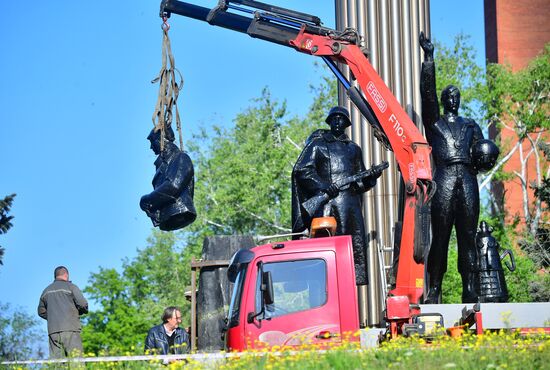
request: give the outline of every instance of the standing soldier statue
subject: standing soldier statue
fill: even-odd
[[[352,235],[352,241],[357,285],[368,285],[366,255],[366,245],[364,223],[362,212],[362,194],[375,186],[377,179],[387,166],[386,162],[369,170],[365,170],[361,148],[345,134],[345,130],[351,123],[347,109],[342,107],[335,107],[330,110],[325,122],[330,125],[330,130],[317,130],[311,134],[293,169],[292,178],[292,215],[293,233],[299,233],[310,227],[311,221],[313,217],[333,216],[337,222],[336,235]]]

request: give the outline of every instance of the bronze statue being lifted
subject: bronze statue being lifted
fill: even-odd
[[[161,151],[161,130],[153,129],[147,138],[151,144],[151,148],[158,157],[155,162],[156,172],[152,182],[154,190],[140,199],[140,207],[151,219],[154,225],[165,231],[177,230],[191,224],[196,218],[196,213],[193,203],[194,181],[194,169],[191,160],[187,154],[179,149],[174,143],[174,133],[169,125],[165,130],[163,147]]]
[[[421,79],[422,117],[427,139],[431,146],[435,166],[434,179],[437,185],[437,190],[432,200],[431,208],[432,232],[432,241],[427,263],[428,292],[424,303],[440,303],[442,279],[447,269],[447,256],[452,227],[456,228],[458,251],[458,270],[462,278],[462,299],[464,303],[475,302],[479,299],[476,289],[477,267],[477,259],[475,239],[480,207],[479,192],[476,174],[480,170],[487,170],[493,167],[498,156],[498,149],[492,141],[484,139],[481,129],[475,121],[458,115],[460,103],[460,91],[456,86],[450,85],[443,89],[440,102],[443,106],[443,115],[441,115],[436,93],[435,67],[433,58],[434,46],[421,32],[420,37],[420,45],[424,52],[425,59],[422,64]]]

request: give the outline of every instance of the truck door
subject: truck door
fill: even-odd
[[[248,284],[249,292],[245,310],[248,318],[245,328],[245,336],[249,347],[254,348],[289,345],[294,346],[307,343],[322,344],[341,342],[341,329],[339,313],[339,303],[334,251],[317,251],[319,252],[294,253],[285,260],[285,255],[265,256],[255,261],[250,267],[254,269],[251,276],[256,278]],[[265,305],[263,314],[256,315],[262,311],[261,271],[271,273],[273,289],[273,303]]]

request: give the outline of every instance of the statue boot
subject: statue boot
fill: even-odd
[[[426,296],[426,298],[424,301],[425,304],[437,304],[441,303],[441,291],[442,293],[441,286],[441,282],[436,282],[435,284],[431,284],[431,285]]]

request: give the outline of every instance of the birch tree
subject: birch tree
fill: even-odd
[[[548,225],[548,214],[544,212],[543,201],[541,197],[529,198],[530,189],[539,189],[550,175],[550,169],[542,148],[549,141],[550,115],[550,42],[538,57],[532,60],[528,67],[517,72],[513,72],[510,67],[498,64],[490,64],[487,69],[487,93],[485,100],[488,119],[500,129],[501,133],[511,132],[514,139],[500,140],[501,156],[496,166],[486,175],[481,183],[484,187],[493,179],[506,181],[514,178],[519,182],[522,195],[522,211],[525,227],[529,234],[536,235],[542,225]],[[519,168],[515,169],[510,173],[502,173],[503,168],[513,155],[517,155],[519,159]],[[530,174],[532,181],[528,182],[528,173],[529,163],[533,163],[534,174]],[[504,213],[505,209],[499,208]]]

